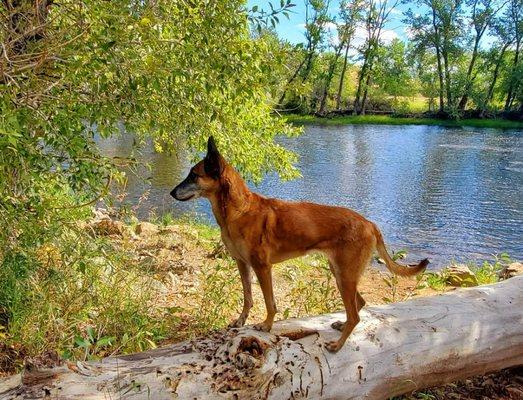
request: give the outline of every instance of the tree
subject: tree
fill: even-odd
[[[365,44],[361,50],[363,58],[363,64],[359,74],[356,95],[354,103],[354,114],[365,114],[366,103],[369,89],[373,75],[373,70],[384,26],[392,12],[398,4],[400,0],[395,0],[389,3],[388,0],[370,0],[366,5],[367,11],[365,17],[365,26],[367,35]]]
[[[504,18],[514,38],[514,42],[515,46],[512,67],[509,75],[507,95],[505,103],[505,111],[510,111],[514,101],[517,97],[518,91],[522,90],[521,86],[523,79],[522,75],[523,71],[520,65],[520,58],[521,44],[523,37],[523,0],[510,0]]]
[[[414,86],[411,74],[411,69],[407,59],[406,44],[399,39],[395,39],[388,45],[382,45],[378,53],[378,60],[375,73],[375,82],[383,93],[392,96],[396,99],[399,96],[407,96],[412,95]]]
[[[322,0],[305,0],[305,46],[300,44],[299,48],[304,48],[304,54],[303,59],[288,79],[284,89],[277,104],[281,104],[284,102],[288,87],[299,77],[302,83],[306,81],[312,70],[314,60],[324,41],[327,30],[327,23],[331,21],[328,12],[330,0],[326,2]]]
[[[431,48],[435,51],[437,66],[439,86],[439,111],[454,114],[455,104],[453,73],[455,60],[462,52],[460,44],[462,20],[462,0],[417,0],[418,9],[427,9],[424,14],[415,13],[410,9],[405,13],[406,21],[411,28],[413,42],[420,48]]]
[[[479,116],[484,117],[487,112],[489,105],[493,98],[494,92],[500,73],[502,67],[504,63],[506,53],[508,48],[513,43],[514,39],[510,29],[510,25],[505,22],[503,17],[494,20],[492,24],[492,29],[497,39],[497,41],[486,55],[486,70],[493,66],[492,75],[488,77],[489,84],[485,96],[478,102]]]
[[[479,46],[484,34],[491,25],[496,15],[506,3],[497,3],[493,0],[470,0],[468,6],[472,8],[471,15],[471,23],[474,29],[473,48],[466,76],[466,81],[464,91],[457,108],[462,112],[464,110],[468,100],[470,91],[474,82],[474,77],[472,74],[478,56]]]
[[[345,49],[345,53],[342,71],[341,72],[340,81],[337,94],[337,110],[341,100],[341,92],[343,87],[344,77],[346,71],[348,59],[348,52],[351,46],[351,41],[354,35],[358,23],[361,19],[361,13],[363,6],[363,0],[355,0],[351,2],[343,0],[340,5],[340,22],[337,26],[337,42],[333,44],[334,54],[330,61],[327,73],[324,80],[319,110],[320,113],[324,113],[329,90],[338,62],[343,50]]]
[[[0,4],[0,210],[0,283],[13,282],[14,291],[0,290],[0,322],[9,319],[9,293],[21,297],[21,287],[38,267],[33,252],[40,246],[73,229],[76,218],[85,217],[85,205],[93,204],[106,194],[111,180],[118,176],[111,160],[101,157],[94,142],[95,134],[106,136],[119,132],[121,127],[141,138],[152,137],[158,150],[177,150],[181,140],[196,158],[209,135],[214,135],[224,153],[249,178],[259,181],[265,172],[276,170],[283,177],[295,176],[294,155],[273,141],[276,134],[293,134],[297,131],[271,115],[273,102],[269,90],[272,66],[271,47],[263,37],[252,39],[243,1],[192,2],[159,0],[151,1],[118,0],[110,1],[84,0],[39,1],[23,0],[3,0]]]

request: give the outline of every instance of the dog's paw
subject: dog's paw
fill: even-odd
[[[336,321],[331,324],[331,326],[332,328],[338,330],[338,331],[342,331],[345,325],[345,323],[341,321]]]
[[[246,318],[245,318],[241,316],[239,318],[234,321],[231,322],[228,326],[228,328],[239,328],[244,326],[245,324]]]
[[[342,344],[340,345],[338,341],[332,341],[325,343],[325,345],[326,349],[330,352],[336,352],[343,346]]]
[[[255,324],[253,327],[254,329],[259,331],[268,332],[271,330],[272,326],[265,322],[261,322],[263,323]]]

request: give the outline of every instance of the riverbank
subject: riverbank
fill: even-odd
[[[448,120],[429,118],[417,118],[397,117],[385,115],[344,116],[328,117],[318,117],[310,115],[299,115],[292,114],[284,116],[289,123],[299,125],[306,125],[311,124],[327,126],[376,124],[374,125],[425,125],[451,127],[470,127],[485,128],[508,129],[523,129],[523,122],[500,119],[474,119]]]
[[[168,215],[150,222],[139,221],[132,216],[96,211],[93,218],[81,223],[56,242],[45,244],[35,253],[41,268],[30,278],[30,289],[23,310],[18,310],[6,326],[0,326],[0,376],[13,373],[26,366],[42,367],[55,365],[60,359],[77,360],[92,360],[107,356],[141,351],[180,341],[223,328],[238,315],[242,305],[241,281],[235,263],[227,254],[220,240],[219,229],[208,225],[174,219]],[[433,295],[454,289],[458,286],[468,286],[494,282],[518,270],[507,269],[508,260],[497,260],[478,266],[461,266],[435,273],[426,273],[414,279],[393,276],[379,263],[367,268],[358,287],[369,306],[407,300],[413,297]],[[274,289],[279,311],[277,319],[314,315],[340,310],[343,306],[327,263],[322,257],[311,255],[274,266]],[[254,306],[246,324],[257,323],[265,317],[265,306],[259,285],[254,281]],[[71,257],[72,248],[79,253]]]

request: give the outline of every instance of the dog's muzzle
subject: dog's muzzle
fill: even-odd
[[[187,201],[198,197],[200,193],[200,189],[196,183],[190,183],[182,182],[169,193],[174,198],[179,201]]]

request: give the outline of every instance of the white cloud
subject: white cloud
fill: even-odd
[[[333,22],[327,22],[326,21],[325,26],[328,30],[335,31],[337,30],[337,25]]]
[[[391,30],[383,30],[382,33],[381,37],[383,42],[386,44],[390,44],[393,40],[398,38],[398,34],[395,31]]]
[[[367,36],[367,32],[364,26],[361,25],[356,27],[355,33],[352,39],[351,43],[351,47],[356,48],[362,46],[366,42]],[[334,46],[338,44],[339,40],[336,23],[332,22],[327,22],[325,26],[327,29],[327,33],[328,37],[327,40],[330,45]],[[394,30],[383,29],[381,35],[381,42],[385,44],[389,44],[395,39],[400,37]],[[301,24],[294,25],[302,31],[305,30],[305,24],[301,22]]]
[[[356,29],[352,42],[353,47],[358,47],[362,45],[366,42],[367,36],[367,32],[364,26],[359,25]],[[385,44],[389,44],[395,39],[399,37],[397,33],[393,30],[383,29],[381,35],[381,41]]]

